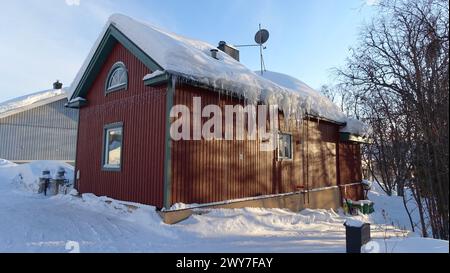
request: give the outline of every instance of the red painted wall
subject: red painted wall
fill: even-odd
[[[117,43],[102,68],[87,96],[88,106],[80,108],[79,134],[77,145],[77,158],[76,169],[80,171],[80,178],[78,182],[78,188],[81,193],[92,193],[102,196],[107,196],[117,199],[154,205],[158,207],[163,207],[164,163],[166,85],[155,88],[144,86],[143,77],[150,72],[137,58],[124,48],[121,44]],[[121,172],[102,171],[103,129],[105,125],[113,122],[123,122],[123,159]],[[112,93],[105,96],[104,89],[107,75],[112,65],[118,61],[124,62],[128,70],[128,89]]]
[[[304,121],[302,125],[287,128],[281,113],[279,119],[280,130],[293,133],[294,159],[287,161],[277,161],[275,152],[260,151],[260,142],[255,140],[226,140],[176,141],[172,142],[171,158],[172,166],[172,196],[171,203],[207,203],[254,196],[293,192],[309,186],[309,189],[332,186],[338,186],[337,165],[338,126],[329,122],[313,120]],[[202,106],[212,104],[220,105],[224,113],[224,106],[242,104],[242,100],[219,94],[213,91],[187,85],[183,83],[177,83],[174,100],[174,104],[183,104],[192,109],[193,97],[202,97]]]

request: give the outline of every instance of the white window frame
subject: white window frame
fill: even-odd
[[[127,89],[128,83],[128,72],[124,63],[122,62],[116,62],[111,68],[108,74],[105,85],[105,95],[112,92],[118,91],[123,89]],[[110,86],[110,83],[113,77],[118,70],[123,70],[124,76],[125,76],[125,80],[124,82],[120,83]]]
[[[279,131],[277,137],[277,159],[280,161],[288,161],[293,160],[294,156],[294,147],[293,143],[294,141],[292,133],[284,132]],[[281,156],[280,153],[280,136],[283,136],[281,135],[285,135],[289,136],[290,140],[290,157]]]
[[[103,142],[102,157],[102,169],[106,171],[121,171],[122,164],[123,160],[123,136],[124,132],[123,128],[123,124],[122,122],[118,122],[116,123],[108,124],[104,126]],[[108,161],[108,156],[109,152],[108,148],[109,138],[109,132],[114,131],[118,131],[116,130],[120,130],[122,137],[120,149],[120,160],[119,164],[110,164],[106,161]]]

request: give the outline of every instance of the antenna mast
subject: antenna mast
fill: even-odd
[[[261,24],[259,24],[258,30],[256,34],[254,39],[256,43],[257,44],[252,44],[234,45],[234,47],[250,47],[259,46],[260,50],[260,72],[262,76],[265,70],[265,65],[263,55],[263,49],[266,49],[266,46],[264,46],[264,43],[266,43],[269,37],[269,31],[261,28]]]

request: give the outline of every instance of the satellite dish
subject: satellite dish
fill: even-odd
[[[265,29],[260,29],[255,35],[255,42],[260,45],[264,44],[268,40],[269,36],[269,31]]]

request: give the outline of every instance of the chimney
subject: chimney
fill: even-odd
[[[62,89],[63,84],[57,80],[57,81],[53,83],[53,89]]]
[[[210,50],[211,54],[211,58],[212,57],[216,59],[218,59],[217,56],[218,49],[212,49]]]
[[[218,50],[219,49],[227,54],[237,61],[239,61],[239,50],[229,45],[224,41],[220,41],[218,46]]]

